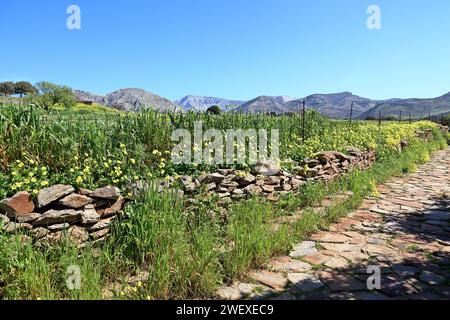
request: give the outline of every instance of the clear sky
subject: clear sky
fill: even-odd
[[[435,97],[450,91],[450,0],[164,0],[41,0],[0,0],[0,80],[27,80],[32,82],[46,80],[101,94],[125,87],[139,87],[174,100],[188,94],[204,95],[246,100],[261,95],[283,95],[302,97],[314,93],[330,93],[344,91],[375,99],[398,97]],[[366,25],[368,6],[373,4],[381,8],[382,30],[369,30]],[[66,27],[67,7],[74,4],[81,8],[81,30],[70,30]]]

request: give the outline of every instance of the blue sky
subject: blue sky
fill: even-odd
[[[0,0],[0,35],[3,40],[0,49],[0,81],[25,79],[32,82],[46,80],[102,94],[124,87],[139,87],[174,100],[188,94],[205,95],[247,100],[260,95],[285,95],[301,97],[314,93],[326,93],[349,91],[374,99],[398,97],[435,97],[450,91],[450,1],[446,0],[244,0],[135,0],[122,1],[92,0],[50,1]],[[371,4],[379,5],[382,15],[382,29],[377,31],[366,28],[367,8]],[[68,30],[66,26],[67,6],[77,4],[81,9],[81,30]]]

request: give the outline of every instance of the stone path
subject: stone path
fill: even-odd
[[[429,163],[420,167],[418,172],[394,179],[378,188],[381,197],[376,199],[368,198],[360,207],[338,223],[331,226],[330,230],[313,235],[310,240],[297,244],[288,256],[276,258],[263,270],[251,272],[248,283],[237,283],[231,286],[220,288],[218,295],[224,299],[234,299],[253,298],[292,300],[299,299],[355,299],[359,300],[400,299],[450,299],[450,149],[437,153]],[[379,279],[379,289],[369,290],[368,283],[376,286]],[[378,270],[380,277],[376,278]]]

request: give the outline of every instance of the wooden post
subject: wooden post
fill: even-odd
[[[306,122],[305,123],[306,106],[306,102],[307,101],[303,100],[302,117],[302,139],[304,143],[305,139],[305,128]]]
[[[351,105],[350,118],[350,124],[349,122],[350,126],[351,128],[352,122],[353,110],[353,106],[354,102],[352,101]]]

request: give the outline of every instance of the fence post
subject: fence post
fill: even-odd
[[[411,124],[412,123],[411,112],[409,112],[409,124]]]
[[[381,127],[382,120],[381,117],[381,113],[382,115],[381,110],[380,108],[379,113],[379,118],[378,116],[379,123],[379,127]]]
[[[351,128],[352,123],[353,109],[354,102],[352,101],[351,105],[350,118],[350,122],[349,123]]]
[[[399,116],[399,123],[403,122],[402,121],[402,112],[400,109]]]
[[[306,106],[306,102],[307,101],[303,100],[302,117],[302,139],[304,143],[305,139],[305,127],[306,123],[305,122]]]

